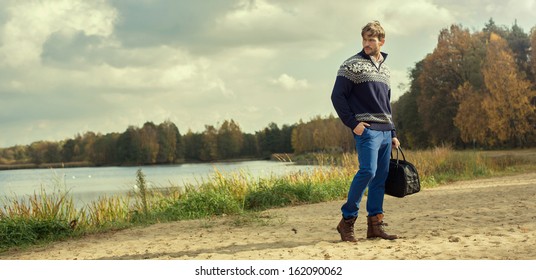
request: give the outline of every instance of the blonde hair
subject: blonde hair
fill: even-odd
[[[375,20],[371,22],[370,22],[362,28],[361,34],[363,38],[367,33],[373,37],[377,37],[380,40],[385,39],[385,32],[379,21]]]

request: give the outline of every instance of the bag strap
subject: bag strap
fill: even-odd
[[[401,146],[399,146],[397,150],[397,153],[399,149],[400,151],[400,152],[402,155],[404,161],[406,161],[405,154],[404,156],[403,150]]]
[[[399,159],[399,150],[402,155],[403,160],[406,161],[405,156],[404,154],[401,146],[399,146],[396,151],[396,160],[398,165]],[[393,156],[392,149],[391,152],[391,158],[394,159]]]

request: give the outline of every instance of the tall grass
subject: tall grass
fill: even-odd
[[[44,241],[59,239],[73,234],[77,224],[77,212],[72,199],[67,192],[59,192],[50,194],[41,189],[41,191],[25,198],[10,198],[3,202],[4,206],[0,214],[0,249],[27,244],[32,244]]]
[[[341,199],[345,197],[358,165],[356,155],[351,153],[339,155],[315,154],[317,165],[311,172],[298,172],[279,177],[257,178],[243,171],[231,173],[223,173],[216,169],[208,179],[181,187],[175,186],[163,189],[149,188],[144,174],[140,168],[136,174],[137,187],[132,196],[104,196],[80,209],[74,206],[73,199],[64,185],[52,193],[47,193],[43,190],[25,198],[3,198],[3,207],[0,211],[0,250],[29,245],[83,235],[89,233],[124,228],[139,224],[145,224],[186,219],[195,219],[220,215],[240,215],[248,212],[276,207]],[[497,175],[519,171],[536,170],[535,157],[516,154],[466,151],[455,151],[445,146],[435,149],[420,151],[405,151],[406,159],[415,164],[419,171],[423,188],[431,187],[451,181]]]
[[[521,171],[534,170],[536,159],[536,151],[530,150],[525,153],[514,152],[504,152],[499,154],[495,152],[477,151],[457,151],[447,147],[439,147],[430,150],[414,151],[405,152],[407,158],[410,162],[414,163],[419,172],[423,187],[431,187],[458,180],[465,180],[498,175]],[[533,154],[533,156],[526,156],[529,154]]]

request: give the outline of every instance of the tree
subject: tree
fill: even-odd
[[[91,161],[90,155],[93,153],[93,149],[94,143],[96,140],[97,136],[94,132],[88,131],[80,138],[80,148],[79,152],[81,156],[80,160],[87,161]]]
[[[184,134],[183,140],[184,146],[184,158],[187,160],[194,161],[201,160],[200,152],[202,147],[202,140],[203,136],[199,133],[195,133],[190,130],[189,129],[185,136]]]
[[[306,123],[300,120],[298,124],[294,125],[291,138],[292,147],[295,153],[317,152],[330,151],[343,151],[347,152],[355,149],[351,131],[337,118],[332,114],[326,118],[322,118],[321,116],[317,116]]]
[[[397,136],[403,145],[410,148],[423,148],[428,146],[428,132],[424,129],[423,124],[422,116],[419,112],[418,105],[418,100],[422,90],[419,81],[419,77],[422,73],[423,69],[423,59],[410,70],[409,76],[411,80],[411,84],[409,90],[400,97],[397,101],[392,104],[393,118],[397,132]]]
[[[469,143],[485,145],[493,145],[495,138],[492,131],[489,126],[489,117],[486,110],[482,106],[485,97],[483,91],[478,91],[468,82],[466,82],[453,93],[454,98],[460,103],[457,114],[454,120],[456,127],[460,130],[462,139],[465,143]]]
[[[158,132],[157,128],[155,124],[151,122],[146,122],[143,126],[140,131],[141,149],[143,157],[142,156],[143,163],[152,164],[156,163],[157,156],[159,151],[159,143]]]
[[[175,161],[180,161],[184,160],[185,156],[185,149],[184,140],[180,132],[177,127],[176,145],[175,153]]]
[[[536,95],[535,91],[531,90],[530,82],[523,78],[516,66],[515,60],[506,41],[497,34],[491,33],[487,48],[486,59],[484,63],[483,70],[484,80],[488,94],[484,99],[482,103],[483,107],[486,111],[489,118],[489,126],[493,131],[499,141],[516,146],[523,146],[527,144],[527,136],[531,134],[534,129],[533,125],[529,124],[529,120],[534,114],[534,107],[530,102]]]
[[[295,125],[290,125],[284,124],[281,129],[280,134],[280,139],[279,143],[280,145],[278,148],[278,152],[283,153],[292,153],[293,151],[291,141],[292,132],[294,129]]]
[[[229,121],[226,120],[220,127],[218,131],[217,140],[218,153],[221,159],[235,158],[239,157],[244,143],[244,138],[240,128],[233,120]]]
[[[201,145],[199,155],[200,160],[205,161],[213,161],[219,159],[218,155],[217,136],[217,131],[215,127],[211,125],[205,125],[205,130],[202,135],[201,140]]]
[[[263,157],[269,157],[272,153],[276,153],[280,151],[279,148],[281,145],[282,138],[281,137],[281,131],[276,123],[271,122],[265,129],[261,131],[256,133],[259,145],[260,152],[261,152]]]
[[[180,134],[178,129],[175,124],[168,120],[158,125],[157,129],[158,139],[158,146],[159,148],[156,160],[157,163],[172,163],[176,161],[179,157],[181,153],[177,151],[180,147]]]
[[[517,66],[519,78],[525,79],[532,78],[529,60],[530,55],[529,51],[530,47],[530,40],[528,34],[525,33],[522,28],[518,26],[516,21],[514,25],[512,26],[511,31],[506,34],[506,36],[498,35],[505,39],[509,47],[513,53],[513,59]]]
[[[509,32],[507,27],[503,26],[497,26],[495,22],[491,17],[488,22],[485,25],[482,31],[489,37],[490,34],[493,33],[500,35],[502,37],[506,37],[508,32]]]
[[[313,140],[307,132],[305,125],[301,119],[293,131],[291,137],[291,143],[294,150],[297,154],[303,153],[310,150],[311,149]]]
[[[458,104],[452,94],[459,86],[468,81],[478,87],[482,82],[479,60],[483,55],[483,44],[478,37],[472,37],[469,31],[457,25],[452,25],[449,29],[445,29],[440,32],[437,46],[432,53],[423,60],[423,69],[419,79],[421,91],[417,99],[417,103],[423,124],[423,128],[429,133],[431,145],[437,145],[446,143],[457,144],[460,139],[460,134],[453,121],[458,109]]]
[[[536,87],[536,27],[533,27],[531,31],[530,40],[531,47],[530,48],[531,51],[530,56],[530,60],[532,64],[531,66],[532,68],[532,79],[533,87]],[[532,103],[535,104],[536,104],[536,103]]]
[[[34,142],[30,144],[28,149],[31,160],[34,164],[38,165],[44,162],[45,162],[45,155],[44,157],[45,151],[45,143],[42,141],[37,141],[39,142]]]
[[[103,136],[99,135],[96,139],[93,145],[92,152],[90,156],[91,162],[97,165],[108,165],[117,162],[117,156],[115,147],[117,146],[117,142],[120,136],[118,133],[110,133]]]
[[[243,156],[250,157],[259,155],[259,150],[258,145],[257,138],[254,134],[245,133],[243,136],[244,139],[241,154]]]
[[[141,140],[140,136],[139,129],[133,126],[129,126],[125,132],[121,134],[117,142],[117,158],[120,163],[126,163],[133,164],[131,163],[141,164],[143,156],[141,149]]]
[[[30,144],[29,148],[29,152],[32,162],[38,165],[44,163],[54,163],[61,162],[61,149],[58,143],[54,142],[46,141],[37,141]]]
[[[0,150],[0,162],[2,162],[2,164],[17,163],[21,163],[26,161],[29,159],[28,152],[28,146],[17,145],[15,146],[7,148],[1,149]]]
[[[62,161],[65,162],[70,162],[74,161],[75,155],[76,155],[75,150],[75,148],[77,145],[76,141],[73,139],[69,139],[63,144],[62,151]]]

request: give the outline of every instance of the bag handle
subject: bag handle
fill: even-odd
[[[398,165],[399,159],[399,150],[402,155],[403,160],[406,161],[405,156],[404,154],[401,146],[398,146],[396,152],[396,160]],[[392,149],[391,151],[391,158],[393,158]]]

